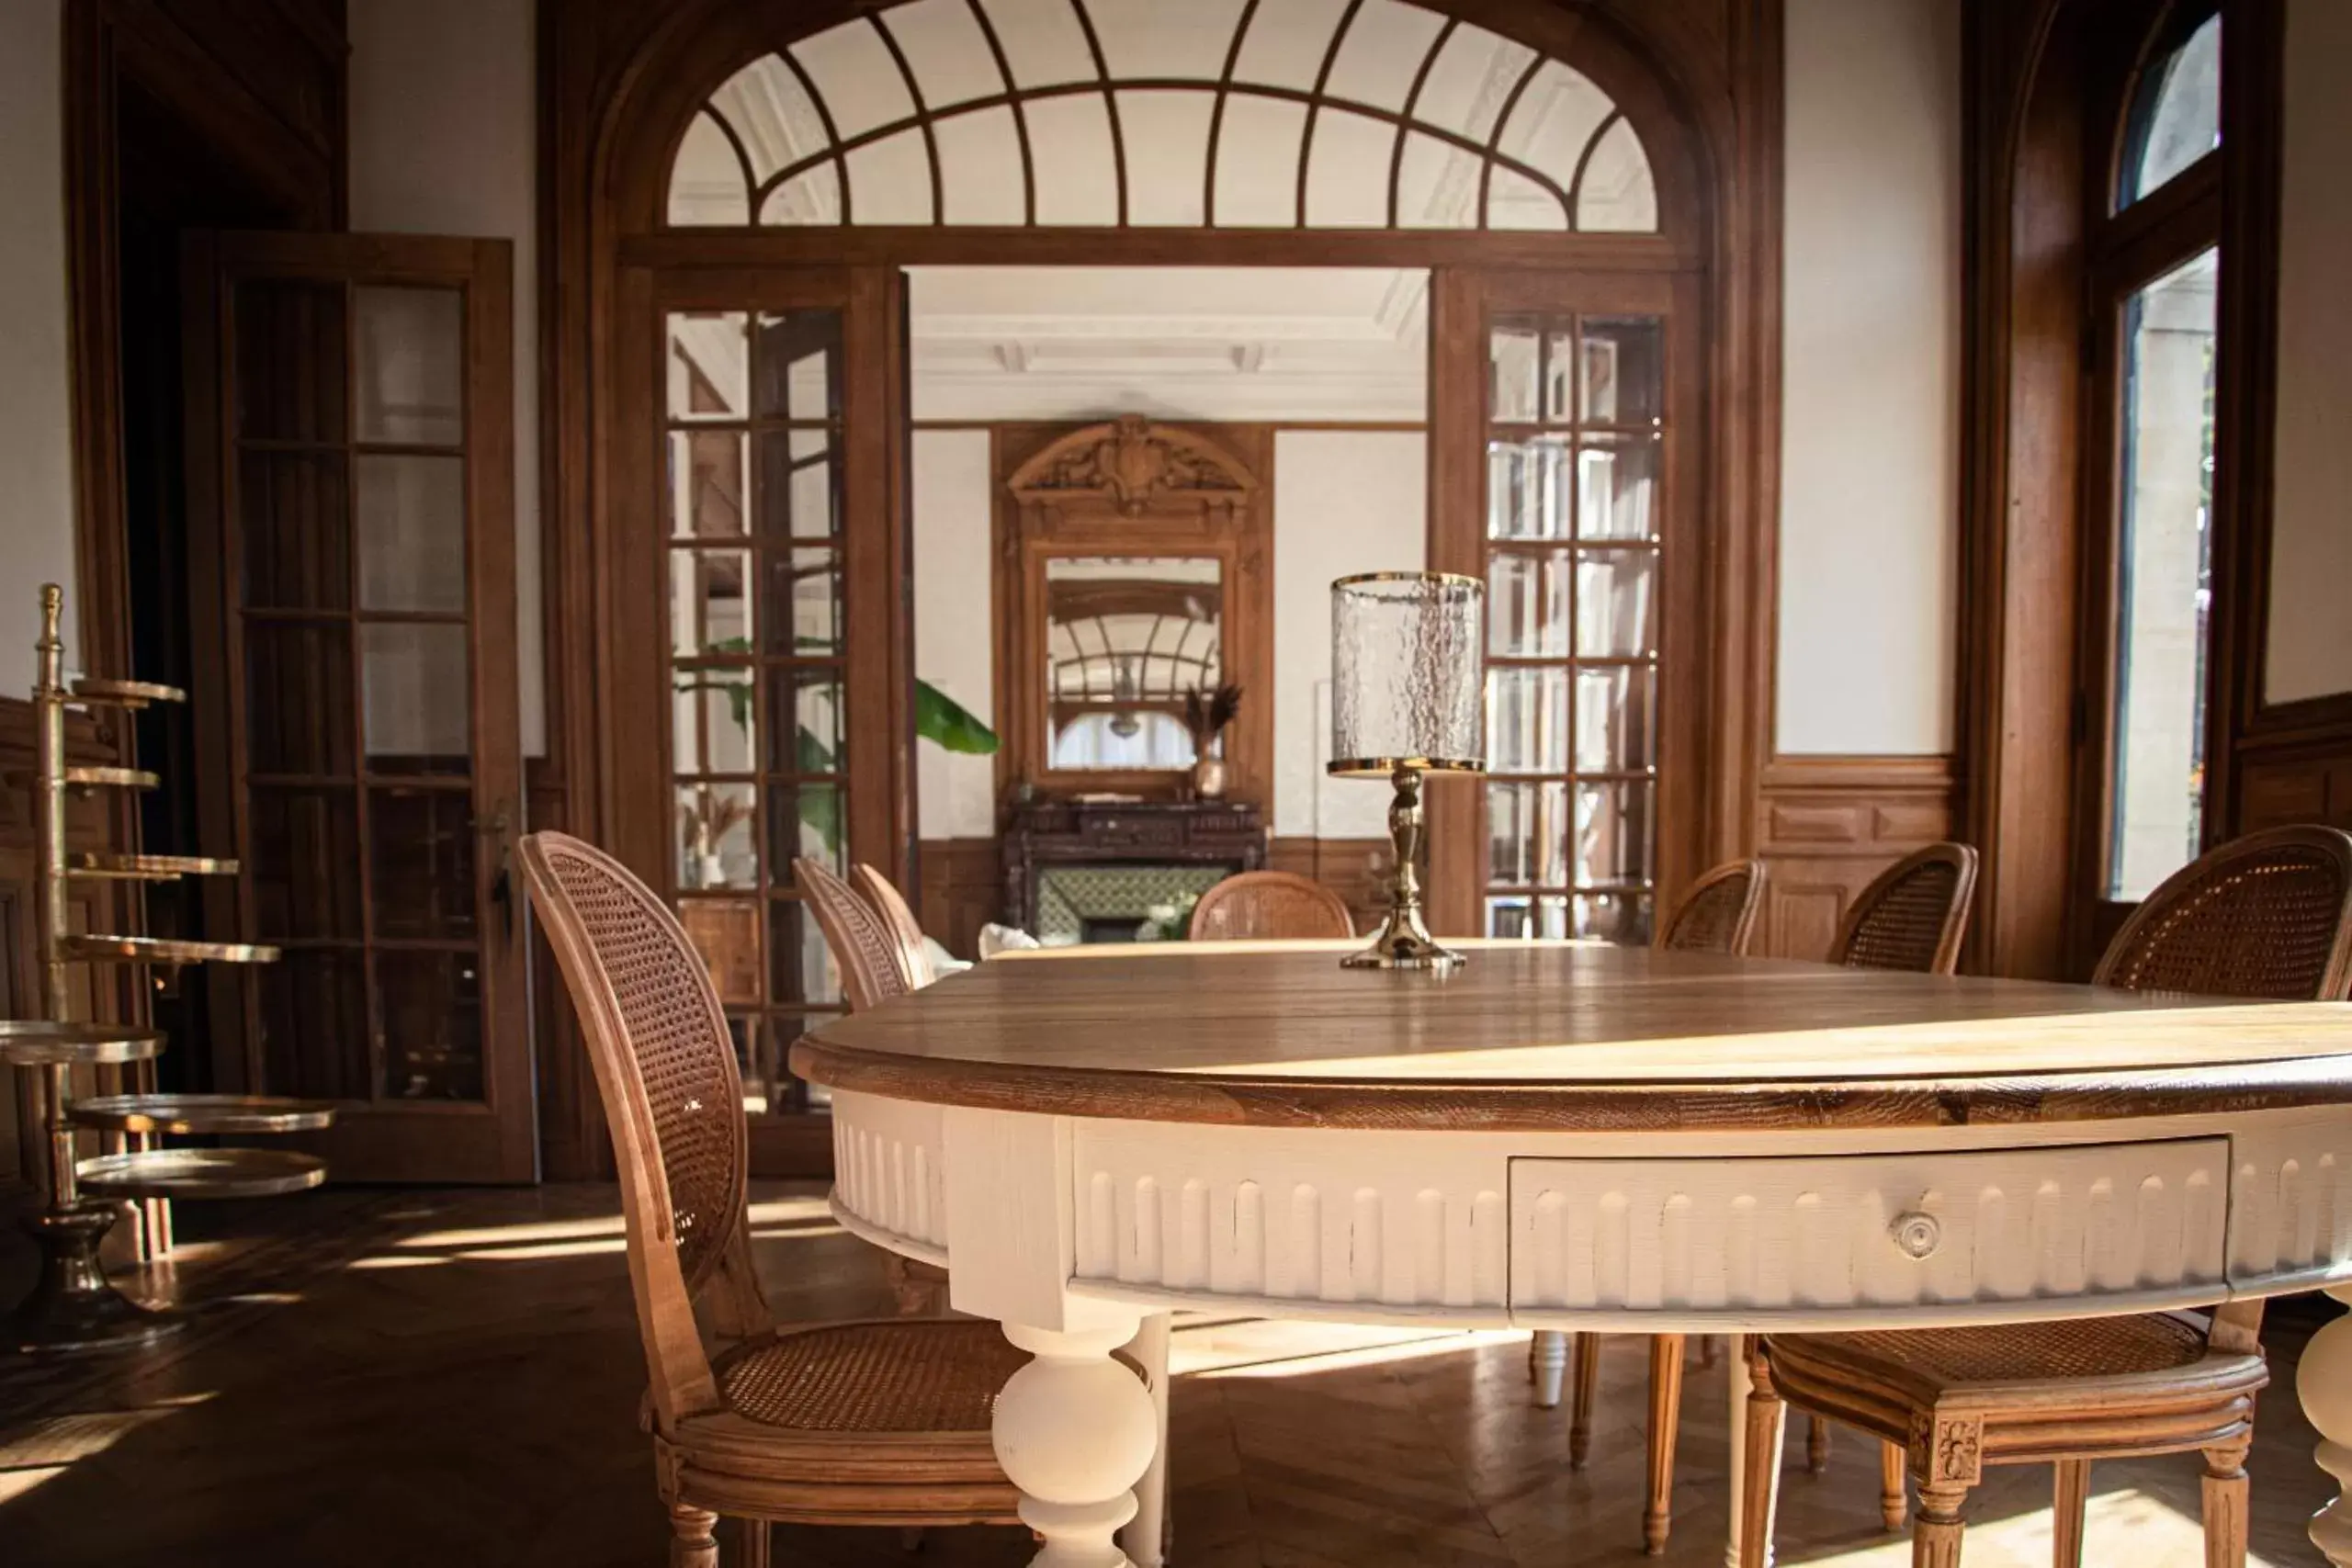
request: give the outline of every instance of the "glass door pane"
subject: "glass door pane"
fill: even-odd
[[[1562,312],[1505,315],[1489,322],[1486,570],[1488,591],[1486,931],[1494,936],[1592,936],[1637,942],[1647,939],[1655,870],[1656,682],[1658,655],[1659,482],[1665,469],[1664,320],[1655,315],[1588,315]]]
[[[847,649],[842,570],[842,311],[820,309],[670,310],[660,324],[663,361],[671,785],[675,805],[671,866],[682,922],[709,969],[730,1019],[750,1113],[791,1113],[821,1107],[823,1093],[789,1077],[783,1057],[811,1018],[842,1010],[841,981],[820,931],[794,886],[792,861],[806,855],[843,872],[848,866],[845,805],[854,776],[843,700]]]
[[[192,626],[220,667],[195,693],[198,722],[220,737],[219,766],[199,769],[200,809],[230,824],[243,867],[222,922],[284,950],[283,961],[208,979],[218,1086],[341,1100],[337,1126],[315,1139],[338,1179],[527,1180],[537,1168],[530,1043],[521,996],[519,891],[503,882],[504,834],[520,829],[509,463],[490,462],[513,418],[506,345],[512,262],[504,247],[391,235],[196,235],[189,359],[218,375],[217,402],[190,410],[195,450],[220,457],[189,465],[191,537],[224,565],[217,593],[192,593]]]
[[[2209,250],[2129,296],[2121,310],[2124,361],[2109,769],[2110,795],[2105,897],[2134,903],[2198,853],[2201,832],[2213,455],[2216,251]]]

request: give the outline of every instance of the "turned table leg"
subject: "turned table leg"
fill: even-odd
[[[1006,1337],[1035,1358],[1012,1375],[996,1401],[991,1435],[998,1461],[1022,1495],[1018,1512],[1042,1540],[1032,1568],[1133,1568],[1113,1538],[1137,1512],[1134,1485],[1150,1468],[1158,1443],[1159,1417],[1150,1391],[1114,1353],[1133,1337],[1142,1319],[1098,1319],[1102,1326],[1055,1331],[1006,1323]]]
[[[2336,1480],[2339,1494],[2314,1516],[2309,1528],[2310,1538],[2335,1568],[2352,1568],[2352,1317],[2340,1317],[2322,1326],[2307,1344],[2298,1364],[2297,1393],[2304,1415],[2322,1439],[2315,1451],[2316,1463]],[[2328,1292],[2338,1300],[2352,1303],[2352,1286]]]

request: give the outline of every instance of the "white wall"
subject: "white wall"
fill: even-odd
[[[8,0],[0,6],[0,211],[7,215],[0,226],[0,470],[6,491],[0,502],[0,693],[24,697],[35,672],[32,648],[40,629],[36,585],[52,581],[65,585],[68,662],[75,662],[76,626],[62,104],[62,0]]]
[[[350,220],[353,230],[506,238],[513,243],[518,660],[525,750],[533,756],[545,752],[539,521],[540,502],[537,282],[537,80],[534,0],[352,0],[350,6]]]
[[[993,726],[989,435],[985,430],[916,431],[911,450],[916,674]],[[995,836],[995,757],[954,754],[929,741],[917,742],[918,827],[923,839]]]
[[[2283,161],[2272,562],[2265,697],[2276,703],[2352,691],[2352,447],[2344,428],[2352,412],[2352,311],[2344,297],[2347,254],[2352,254],[2352,186],[2343,172],[2352,156],[2352,98],[2343,92],[2343,75],[2352,65],[2352,6],[2340,0],[2290,0],[2286,9]]]
[[[1781,493],[1776,749],[1788,753],[1924,754],[1952,747],[1959,440],[1962,220],[1960,0],[1788,0]]]
[[[1419,569],[1426,561],[1425,436],[1421,432],[1280,431],[1275,439],[1273,542],[1274,691],[1252,697],[1273,702],[1275,750],[1271,818],[1275,835],[1344,838],[1385,838],[1389,791],[1358,780],[1330,779],[1323,770],[1329,754],[1330,581],[1360,571]]]

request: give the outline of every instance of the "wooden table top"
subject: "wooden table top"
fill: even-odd
[[[1377,1127],[1593,1128],[1940,1124],[2078,1120],[2352,1102],[2352,1004],[2243,1003],[2032,982],[1853,971],[1810,964],[1585,944],[1484,944],[1453,974],[1343,971],[1336,960],[1354,942],[1287,944],[1180,944],[1068,962],[989,962],[867,1013],[826,1021],[793,1048],[794,1069],[817,1082],[903,1099],[1046,1112],[1175,1121]]]

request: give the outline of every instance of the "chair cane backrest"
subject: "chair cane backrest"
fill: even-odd
[[[521,840],[518,857],[532,898],[581,1020],[620,1168],[632,1276],[658,1403],[665,1410],[709,1386],[710,1372],[694,1328],[693,1301],[720,1266],[744,1223],[747,1129],[734,1046],[709,972],[670,908],[624,866],[583,841],[544,830]]]
[[[1846,967],[1944,975],[1954,974],[1972,907],[1979,857],[1972,847],[1948,841],[1932,844],[1901,860],[1865,888],[1845,919],[1827,960]]]
[[[2132,989],[2285,1000],[2340,1000],[2352,987],[2352,836],[2334,828],[2297,826],[2257,832],[2216,848],[2163,882],[2118,931],[2094,973],[2093,983]]]
[[[1748,951],[1762,904],[1766,874],[1760,861],[1740,859],[1716,867],[1702,875],[1658,931],[1653,944],[1660,950],[1713,953],[1745,956]]]
[[[902,976],[896,955],[897,939],[876,909],[841,877],[809,857],[798,857],[793,862],[797,884],[815,914],[841,973],[850,1011],[865,1011],[912,988]]]
[[[1347,939],[1355,936],[1352,919],[1343,899],[1320,883],[1298,874],[1275,871],[1252,871],[1227,877],[1202,894],[1192,911],[1187,936],[1193,941]]]
[[[881,919],[893,939],[893,959],[904,987],[911,991],[932,984],[937,976],[921,925],[899,889],[886,875],[869,864],[859,863],[853,867],[852,875],[855,890],[860,893]]]

